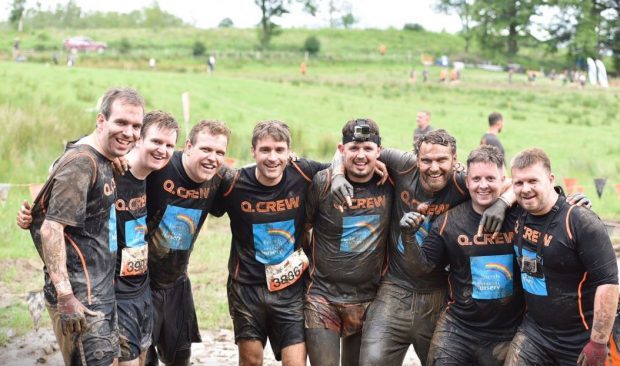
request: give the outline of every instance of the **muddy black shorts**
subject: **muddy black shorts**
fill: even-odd
[[[120,361],[130,361],[138,358],[140,354],[148,349],[152,342],[153,318],[151,292],[148,288],[135,298],[125,299],[117,299],[117,306],[121,354]]]
[[[304,308],[305,328],[312,329],[327,329],[335,331],[342,337],[346,337],[357,333],[361,331],[365,314],[370,302],[346,304],[333,303],[321,296],[315,296],[307,295],[305,301]]]
[[[589,340],[589,332],[584,330],[581,334],[575,334],[571,337],[563,337],[563,340],[556,339],[555,342],[542,334],[535,323],[526,315],[522,323],[510,345],[505,365],[523,366],[526,365],[568,365],[573,366],[577,364],[577,359],[583,348]],[[556,338],[555,334],[551,337]]]
[[[191,343],[200,343],[201,339],[198,326],[190,281],[188,278],[184,278],[175,283],[173,287],[163,289],[151,288],[152,295],[153,315],[153,344],[157,349],[157,355],[161,362],[166,363],[170,363],[174,362],[177,351],[191,350]]]
[[[114,358],[119,357],[119,342],[117,320],[116,303],[90,305],[86,306],[89,310],[100,313],[102,315],[94,316],[86,315],[86,320],[88,324],[88,328],[78,336],[74,334],[68,335],[63,335],[60,322],[60,316],[55,305],[51,305],[46,302],[46,306],[50,315],[53,327],[64,361],[66,365],[83,365],[83,358],[88,366],[108,366],[112,364]]]
[[[236,343],[242,340],[260,340],[264,346],[268,337],[275,356],[277,360],[281,360],[281,350],[286,347],[304,342],[303,292],[303,286],[300,281],[282,290],[275,292],[269,292],[266,285],[245,285],[229,279],[227,286],[229,309],[233,321]]]
[[[505,337],[495,340],[489,340],[493,337],[485,338],[480,337],[475,333],[483,329],[475,329],[469,330],[455,322],[444,310],[438,322],[432,339],[427,362],[427,366],[452,365],[477,365],[482,366],[503,365],[512,339],[509,331]]]

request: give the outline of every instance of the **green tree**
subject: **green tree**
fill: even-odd
[[[436,6],[436,9],[441,12],[447,14],[454,14],[458,15],[461,23],[461,34],[465,41],[465,52],[469,52],[472,40],[474,35],[471,29],[474,21],[474,6],[475,0],[440,0]]]
[[[227,18],[222,19],[219,24],[218,27],[221,28],[230,28],[234,27],[234,24],[231,18],[225,17]]]
[[[543,3],[544,0],[476,0],[473,4],[473,19],[477,24],[474,32],[480,44],[484,49],[493,53],[497,51],[513,56],[518,53],[520,40],[530,38],[531,34],[532,17]]]
[[[358,21],[350,11],[349,13],[345,14],[341,17],[341,20],[343,28],[348,29],[349,29]]]
[[[25,12],[25,10],[26,0],[13,0],[9,16],[9,22],[15,25],[17,25],[22,18]]]
[[[264,49],[268,47],[272,37],[278,34],[279,30],[279,26],[272,20],[290,12],[290,7],[294,1],[303,4],[305,11],[315,16],[317,10],[317,6],[314,0],[254,0],[256,5],[260,8],[261,14],[261,19],[259,25],[259,39],[261,48]]]
[[[308,52],[309,54],[313,55],[317,54],[320,50],[320,42],[319,40],[316,36],[312,35],[308,37],[307,37],[304,43],[304,50]]]

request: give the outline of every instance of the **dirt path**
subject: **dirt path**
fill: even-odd
[[[22,337],[13,337],[6,347],[0,347],[0,365],[9,366],[23,366],[40,365],[63,366],[63,362],[56,342],[53,333],[50,329],[41,329],[38,333],[33,331]],[[194,344],[192,348],[192,365],[221,366],[238,365],[237,348],[234,343],[232,331],[226,330],[201,332],[203,342],[199,344]],[[275,360],[271,350],[268,345],[265,350],[265,359],[264,366],[273,366],[281,364]],[[410,366],[420,366],[419,362],[410,348],[403,365]]]

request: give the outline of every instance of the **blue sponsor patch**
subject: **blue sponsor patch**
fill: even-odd
[[[160,231],[163,239],[162,246],[175,250],[189,250],[194,238],[198,234],[197,230],[202,212],[202,210],[168,205],[160,223],[158,230]]]
[[[295,229],[294,220],[285,221],[257,224],[253,224],[253,231],[255,254],[256,260],[264,264],[279,264],[294,252],[295,236]]]
[[[546,281],[543,275],[543,278],[534,277],[530,275],[525,273],[521,273],[521,277],[523,289],[529,293],[534,295],[543,296],[547,296],[548,294],[546,286]],[[536,258],[536,253],[524,248],[523,247],[522,252],[523,256],[530,258]],[[518,247],[515,246],[515,251],[518,256]]]
[[[147,230],[146,221],[146,215],[135,220],[127,221],[125,224],[125,243],[126,247],[132,248],[136,247],[140,247],[146,244],[145,235]]]
[[[498,255],[470,257],[470,267],[472,275],[473,299],[501,299],[513,295],[513,276],[514,272],[513,263],[514,258],[512,254],[507,254],[503,255]]]
[[[432,226],[432,222],[430,220],[430,216],[427,216],[416,233],[415,237],[417,242],[419,246],[423,245],[424,240],[428,235]]]
[[[380,220],[379,215],[361,215],[359,216],[351,216],[343,217],[342,228],[343,230],[340,245],[340,251],[345,252],[363,252],[376,249],[376,236]]]
[[[117,237],[116,214],[115,204],[112,204],[110,210],[109,220],[108,224],[109,230],[109,248],[110,252],[116,252],[118,248]]]

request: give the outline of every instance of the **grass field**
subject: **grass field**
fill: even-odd
[[[226,121],[233,131],[228,154],[243,163],[250,162],[249,141],[252,127],[258,120],[279,119],[289,123],[293,132],[293,149],[300,155],[327,161],[338,143],[340,127],[351,117],[371,117],[379,123],[385,146],[410,149],[417,110],[426,108],[432,112],[432,126],[445,128],[457,137],[460,160],[464,161],[468,151],[476,146],[487,127],[486,116],[493,110],[502,111],[507,122],[500,137],[510,158],[524,147],[539,146],[549,152],[557,178],[574,177],[593,201],[595,211],[605,219],[620,220],[620,197],[614,192],[614,184],[620,184],[620,119],[620,90],[617,86],[606,90],[590,87],[580,91],[577,87],[541,79],[531,86],[518,74],[510,85],[505,74],[465,69],[460,84],[440,84],[435,82],[440,69],[430,68],[431,82],[412,84],[408,78],[411,65],[382,62],[337,64],[311,60],[308,76],[299,75],[298,64],[233,63],[218,62],[216,74],[211,76],[203,72],[176,73],[159,71],[50,66],[0,62],[0,123],[4,130],[0,137],[0,183],[15,184],[0,211],[0,285],[11,297],[0,308],[0,344],[5,340],[8,327],[22,333],[29,324],[21,296],[41,285],[40,262],[28,235],[15,227],[13,219],[21,201],[29,196],[26,184],[43,182],[49,165],[61,151],[64,141],[89,133],[94,127],[96,101],[107,87],[118,85],[135,87],[146,97],[148,109],[161,109],[169,111],[182,121],[181,93],[189,91],[191,95],[191,121],[218,119]],[[210,219],[196,246],[190,265],[201,325],[210,328],[230,326],[225,300],[226,266],[230,239],[226,219]],[[592,178],[605,177],[609,180],[601,199],[597,198]]]

